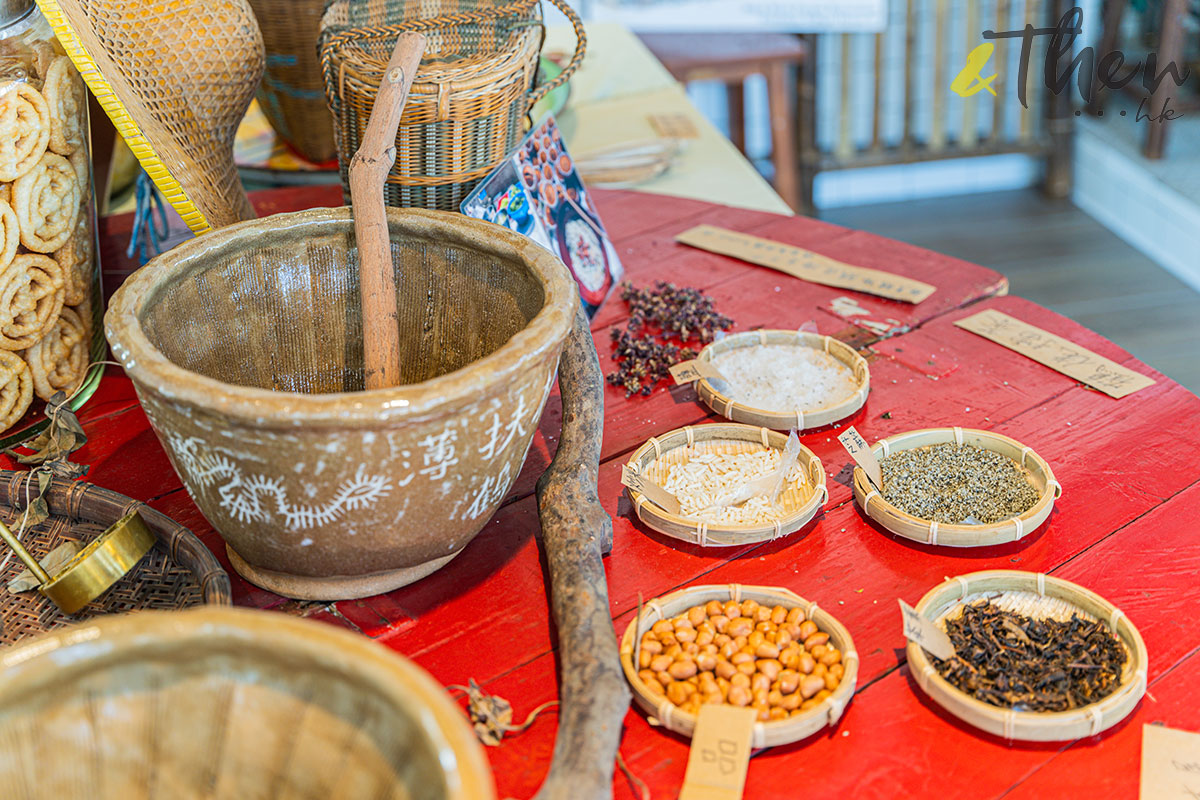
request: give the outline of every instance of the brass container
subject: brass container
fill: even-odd
[[[553,381],[557,361],[579,301],[575,285],[560,261],[539,245],[505,229],[450,213],[389,209],[405,385],[363,392],[362,326],[356,251],[350,209],[316,209],[241,223],[192,240],[154,259],[127,280],[112,300],[104,323],[112,350],[134,382],[143,408],[197,506],[226,541],[234,568],[252,582],[290,597],[328,600],[374,595],[423,578],[459,553],[496,510],[520,470]]]
[[[34,800],[149,800],[153,798],[424,798],[428,800],[495,800],[494,786],[482,750],[463,714],[438,683],[413,663],[363,636],[275,612],[207,608],[174,612],[141,611],[77,625],[0,650],[0,797]]]
[[[0,521],[0,537],[17,555],[39,582],[38,590],[66,614],[74,614],[97,598],[128,573],[154,545],[156,538],[146,525],[139,512],[135,510],[124,516],[72,557],[68,563],[50,576],[5,524]]]

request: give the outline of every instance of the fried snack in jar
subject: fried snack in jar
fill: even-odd
[[[48,400],[60,390],[68,394],[82,381],[88,362],[90,343],[89,329],[73,308],[65,307],[53,327],[44,337],[25,352],[24,357],[32,375],[35,395],[44,400]]]
[[[96,204],[93,191],[86,85],[33,0],[0,1],[0,435],[22,421],[35,395],[45,400],[58,391],[73,393],[85,379],[95,337],[100,335],[93,316],[100,308],[95,241]]]

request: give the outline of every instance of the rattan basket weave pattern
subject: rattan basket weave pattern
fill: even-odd
[[[77,614],[69,616],[60,612],[53,603],[36,592],[10,593],[6,585],[25,568],[14,554],[0,572],[0,646],[13,643],[23,638],[102,615],[145,609],[177,610],[202,604],[231,605],[231,587],[228,575],[200,540],[185,527],[140,502],[92,484],[54,478],[46,495],[51,516],[45,521],[22,532],[22,543],[39,559],[65,541],[91,541],[101,534],[109,525],[136,508],[159,542],[128,575]],[[30,480],[31,473],[22,471],[0,471],[0,517],[16,532],[20,513],[27,505],[27,495],[36,492],[36,483]],[[1,546],[1,562],[9,550]]]
[[[444,0],[416,3],[393,0],[353,3],[348,0],[332,0],[321,23],[320,52],[326,95],[334,120],[338,157],[347,199],[349,163],[360,144],[389,57],[400,32],[419,31],[428,37],[427,51],[409,95],[396,140],[396,161],[384,191],[388,205],[457,211],[462,199],[518,144],[529,109],[542,95],[565,82],[580,64],[587,45],[581,21],[564,0],[551,0],[570,17],[580,44],[562,74],[533,91],[543,33],[540,0]]]
[[[129,2],[125,0],[37,0],[40,7],[87,84],[145,170],[192,230],[197,233],[256,216],[240,182],[231,151],[236,130],[257,88],[263,69],[263,42],[253,13],[245,0],[175,0],[171,2]]]
[[[332,119],[326,102],[317,46],[321,18],[326,4],[326,0],[249,0],[261,30],[266,52],[265,72],[257,96],[262,110],[274,129],[283,140],[307,159],[318,163],[328,161],[336,155]]]

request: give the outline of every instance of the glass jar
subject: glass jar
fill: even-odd
[[[86,86],[33,0],[0,0],[0,443],[12,441],[16,432],[30,433],[33,421],[43,419],[37,398],[48,400],[59,391],[75,398],[71,406],[77,407],[98,381],[98,373],[89,377],[88,368],[93,359],[93,345],[103,347],[100,318],[102,304],[96,255],[96,207],[93,188]]]

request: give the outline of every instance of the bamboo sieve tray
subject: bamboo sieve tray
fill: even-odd
[[[1042,525],[1051,513],[1055,500],[1061,496],[1062,489],[1048,463],[1030,448],[1007,436],[983,430],[946,427],[911,431],[881,440],[871,448],[877,459],[896,451],[953,442],[995,451],[1012,459],[1028,471],[1039,494],[1039,500],[1021,515],[992,524],[944,524],[918,518],[889,503],[873,486],[861,468],[855,467],[853,485],[856,502],[869,517],[894,534],[917,542],[952,547],[984,547],[1020,540]]]
[[[805,619],[810,619],[823,631],[829,634],[830,640],[841,652],[845,673],[838,686],[826,700],[808,711],[784,720],[756,723],[753,728],[752,747],[759,748],[777,746],[800,741],[828,726],[835,726],[855,692],[859,659],[849,632],[837,619],[811,602],[785,588],[728,584],[689,587],[647,602],[641,614],[628,624],[621,642],[621,663],[627,679],[633,688],[635,703],[651,717],[651,722],[690,738],[696,723],[695,715],[682,711],[664,697],[657,698],[649,692],[634,666],[635,645],[656,621],[670,618],[692,607],[712,600],[740,602],[749,598],[764,604],[805,608]]]
[[[799,530],[817,514],[828,498],[824,469],[820,459],[802,444],[798,460],[804,479],[802,483],[788,486],[778,495],[786,513],[772,524],[737,526],[708,523],[669,512],[634,490],[627,488],[639,519],[653,529],[670,537],[705,546],[734,546],[772,540]],[[731,454],[760,451],[768,447],[783,450],[788,437],[766,428],[738,424],[719,423],[694,427],[690,426],[674,430],[660,437],[653,437],[632,454],[628,462],[629,467],[662,485],[667,465],[681,462],[691,452]]]
[[[1074,583],[1039,573],[1013,570],[989,570],[950,578],[930,591],[918,603],[915,610],[944,627],[945,620],[959,612],[964,604],[988,598],[1003,608],[1036,618],[1068,619],[1073,612],[1090,620],[1104,620],[1126,648],[1127,658],[1118,689],[1100,701],[1066,712],[1020,712],[983,703],[953,686],[937,672],[923,648],[911,642],[906,646],[910,672],[921,690],[950,713],[974,727],[1009,740],[1036,741],[1064,741],[1093,736],[1115,725],[1132,712],[1146,691],[1148,655],[1140,633],[1122,611],[1098,595]]]
[[[697,391],[702,401],[717,414],[737,422],[779,430],[816,428],[841,420],[855,413],[865,404],[869,391],[869,369],[866,359],[851,346],[839,340],[814,333],[791,330],[759,330],[734,334],[706,346],[698,355],[697,359],[712,362],[716,356],[737,348],[765,345],[783,345],[804,346],[824,351],[853,370],[856,382],[855,391],[837,403],[810,409],[776,410],[764,410],[742,404],[717,390],[707,379],[698,380]]]
[[[77,614],[67,616],[35,591],[13,594],[7,590],[7,583],[25,568],[14,555],[0,574],[0,646],[12,644],[23,638],[98,617],[145,609],[176,610],[199,605],[227,606],[232,603],[229,577],[212,554],[190,530],[157,511],[124,495],[81,481],[69,481],[56,476],[45,494],[51,517],[25,531],[20,539],[35,557],[40,559],[65,541],[91,541],[101,534],[109,525],[136,509],[158,542],[135,568]],[[27,471],[0,471],[0,506],[14,532],[18,531],[19,514],[36,491],[36,482]]]

